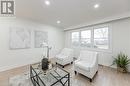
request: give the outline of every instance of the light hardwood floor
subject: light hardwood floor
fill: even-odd
[[[108,67],[100,66],[99,65],[99,70],[92,83],[90,83],[88,78],[80,74],[75,75],[73,71],[73,65],[67,65],[69,66],[65,66],[65,70],[66,70],[71,73],[72,81],[74,84],[75,82],[75,86],[130,86],[130,74],[126,73],[127,74],[118,72],[116,70]],[[22,67],[16,68],[11,70],[5,71],[0,73],[0,86],[10,86],[8,85],[9,79],[10,77],[18,75],[23,73],[27,71],[28,71],[28,66],[24,66]]]

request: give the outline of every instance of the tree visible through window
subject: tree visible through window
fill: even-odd
[[[102,28],[94,29],[94,47],[97,48],[104,49],[108,49],[109,47],[109,39],[108,41],[109,37],[108,38],[109,34],[108,27],[104,27]]]
[[[110,44],[109,41],[110,43],[109,36],[109,32],[110,34],[109,29],[109,27],[105,26],[107,27],[96,28],[92,29],[88,29],[80,31],[73,32],[71,33],[71,37],[72,45],[76,47],[77,46],[83,47],[86,48],[90,48],[105,49],[106,50],[110,48]]]
[[[92,43],[91,45],[91,30],[84,30],[86,31],[81,31],[81,46],[84,47],[91,47]]]

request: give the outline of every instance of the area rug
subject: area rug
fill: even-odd
[[[25,73],[18,75],[10,78],[9,81],[9,86],[33,86],[33,85],[30,79],[29,74],[30,73]],[[72,77],[70,77],[70,86],[78,86],[76,84],[78,83],[72,83],[73,81],[72,82]],[[59,85],[58,83],[54,86],[62,86],[59,82]]]
[[[24,73],[19,75],[18,75],[10,78],[9,81],[9,86],[33,86],[33,83],[32,85],[31,81],[29,77],[29,73]]]

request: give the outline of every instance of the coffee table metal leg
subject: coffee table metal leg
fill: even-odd
[[[68,86],[70,86],[70,74],[68,74]]]

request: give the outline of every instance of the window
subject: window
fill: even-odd
[[[91,47],[92,43],[91,45],[91,30],[84,30],[86,31],[81,31],[81,46],[84,47]]]
[[[109,34],[108,27],[104,27],[102,28],[94,29],[94,48],[107,49],[109,48],[109,39],[108,41],[109,37],[108,39]]]
[[[77,46],[83,48],[88,48],[97,49],[106,50],[110,49],[110,36],[109,38],[110,34],[109,36],[110,32],[108,31],[110,31],[108,26],[104,26],[106,27],[93,28],[91,29],[81,30],[74,32],[71,33],[72,45],[76,47]]]
[[[79,45],[79,32],[72,32],[72,37],[71,35],[72,39],[72,45],[77,46]]]

